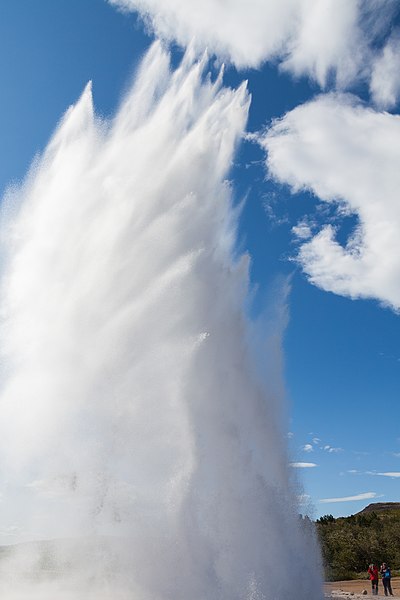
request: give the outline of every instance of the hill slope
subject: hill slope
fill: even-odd
[[[368,505],[358,513],[355,514],[361,514],[371,512],[378,512],[392,510],[399,510],[400,512],[400,502],[388,502],[384,503],[372,503]]]
[[[317,519],[316,526],[321,544],[326,579],[330,581],[363,577],[370,563],[380,564],[385,561],[391,566],[392,572],[400,570],[400,503],[378,503],[370,505],[355,515],[334,519],[331,514]]]

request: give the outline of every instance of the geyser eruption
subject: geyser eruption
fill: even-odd
[[[245,85],[234,91],[204,75],[207,59],[197,62],[189,50],[176,72],[170,70],[169,57],[156,42],[146,56],[134,83],[112,123],[95,117],[89,85],[76,105],[68,110],[42,157],[36,161],[24,184],[4,199],[2,306],[2,383],[0,413],[0,460],[3,528],[18,527],[18,544],[0,555],[0,588],[6,598],[98,598],[148,600],[314,599],[320,596],[317,553],[312,537],[302,530],[293,504],[281,431],[279,403],[254,367],[245,305],[248,292],[248,259],[235,253],[237,211],[232,206],[230,186],[226,181],[236,146],[246,126],[249,98]]]

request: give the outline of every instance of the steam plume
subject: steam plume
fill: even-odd
[[[146,56],[135,83],[112,122],[103,122],[94,115],[90,84],[75,107],[69,109],[43,155],[19,190],[9,195],[5,220],[5,260],[2,296],[3,383],[0,408],[0,447],[4,522],[20,529],[18,541],[53,539],[51,543],[22,544],[0,562],[2,592],[8,597],[51,598],[62,592],[75,599],[91,597],[178,600],[319,597],[315,550],[300,528],[293,508],[280,427],[280,400],[268,392],[252,365],[244,307],[248,291],[248,257],[234,257],[237,213],[232,206],[230,186],[226,181],[236,146],[246,126],[249,99],[245,85],[234,91],[203,75],[208,59],[193,63],[190,50],[177,70],[171,73],[168,56],[156,42]]]

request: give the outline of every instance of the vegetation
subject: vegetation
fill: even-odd
[[[316,521],[316,526],[320,541],[325,571],[325,576],[328,581],[333,581],[349,579],[367,578],[367,569],[370,562],[379,565],[383,562],[388,563],[392,570],[392,576],[399,575],[400,565],[400,509],[394,509],[374,511],[370,509],[348,517],[335,519],[332,515],[325,515]]]

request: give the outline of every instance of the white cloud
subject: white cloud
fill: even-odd
[[[357,495],[345,497],[332,498],[320,499],[319,502],[322,503],[332,503],[345,502],[358,501],[375,498],[378,495],[374,492],[365,492],[367,493],[362,493]]]
[[[292,232],[295,236],[298,239],[303,241],[308,239],[312,237],[312,231],[310,225],[305,221],[300,221],[298,224],[292,227]]]
[[[314,445],[318,445],[321,441],[320,438],[316,437],[315,436],[312,440],[312,442]]]
[[[399,67],[400,49],[400,36],[399,31],[395,31],[392,35],[379,56],[376,57],[373,66],[370,87],[371,94],[374,101],[379,107],[388,109],[392,108],[397,104],[400,94],[400,71]]]
[[[362,474],[374,476],[380,476],[392,478],[400,478],[400,472],[387,472],[367,471],[363,471],[365,472],[354,470],[356,469],[353,469],[346,472],[356,474]]]
[[[309,453],[309,452],[313,452],[314,450],[313,446],[310,444],[305,444],[302,448],[303,451]]]
[[[343,451],[343,449],[339,447],[334,447],[327,445],[323,448],[326,452],[331,453],[338,453]]]
[[[294,192],[309,190],[325,202],[338,204],[346,211],[357,216],[360,222],[344,248],[337,240],[335,227],[328,224],[310,240],[300,246],[298,259],[311,282],[325,290],[354,298],[375,298],[395,309],[400,309],[400,255],[397,250],[400,227],[400,204],[398,200],[400,185],[400,116],[384,113],[379,113],[358,103],[353,96],[341,94],[327,94],[296,108],[274,124],[261,141],[268,153],[267,164],[270,174],[280,182],[289,184]]]
[[[323,86],[333,73],[339,86],[346,85],[358,76],[367,77],[364,66],[370,64],[371,44],[378,35],[384,37],[389,25],[389,20],[397,6],[394,0],[286,0],[202,0],[110,0],[111,4],[126,10],[137,11],[142,15],[149,26],[159,36],[168,40],[175,40],[183,47],[194,41],[202,50],[205,46],[222,58],[230,60],[240,67],[256,67],[266,60],[281,60],[283,68],[298,76],[305,74],[310,76]]]
[[[313,468],[318,466],[317,464],[309,462],[291,462],[289,466],[293,468]]]
[[[361,67],[363,54],[366,50],[360,29],[358,25],[360,6],[358,2],[350,0],[330,0],[322,2],[310,0],[295,3],[299,14],[293,37],[288,43],[288,56],[284,63],[284,68],[292,72],[297,76],[307,73],[322,85],[326,83],[330,70],[335,69],[340,84],[345,84],[356,76]]]

